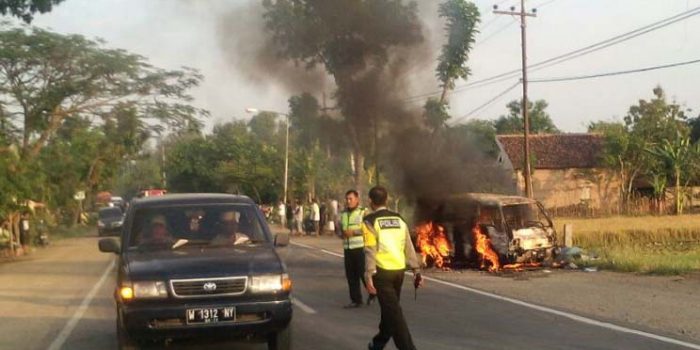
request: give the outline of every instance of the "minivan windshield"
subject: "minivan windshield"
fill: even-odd
[[[214,205],[189,205],[146,208],[135,210],[129,243],[130,248],[153,250],[163,250],[202,245],[216,247],[261,243],[267,241],[255,206],[243,204],[218,204]]]
[[[509,205],[503,206],[503,214],[507,225],[512,229],[519,229],[534,226],[549,226],[549,221],[540,208],[536,203],[520,203],[522,204]]]

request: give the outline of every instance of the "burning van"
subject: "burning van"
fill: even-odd
[[[480,193],[466,193],[440,198],[422,198],[417,201],[416,226],[414,232],[414,242],[423,259],[424,264],[442,268],[466,266],[474,266],[491,271],[497,271],[504,268],[517,268],[550,262],[554,256],[556,245],[556,233],[551,220],[541,204],[537,201],[523,197]]]

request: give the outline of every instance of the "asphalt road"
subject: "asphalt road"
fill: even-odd
[[[83,238],[63,241],[31,258],[16,262],[0,264],[0,349],[116,349],[114,304],[112,300],[114,277],[112,266],[113,255],[98,253],[95,238]],[[431,282],[414,299],[412,285],[407,277],[403,297],[403,307],[418,349],[687,349],[687,347],[582,322],[566,317],[507,302],[447,285]],[[288,266],[294,283],[295,312],[292,327],[294,349],[363,349],[376,330],[379,318],[378,305],[352,310],[341,309],[348,300],[341,259],[326,252],[298,246],[279,249]],[[231,349],[266,349],[262,344],[187,342],[173,344],[168,348]]]

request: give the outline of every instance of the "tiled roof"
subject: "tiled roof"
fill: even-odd
[[[599,158],[603,148],[604,138],[599,134],[535,134],[529,136],[531,155],[535,161],[533,165],[535,169],[556,169],[579,168],[595,168],[600,166]],[[515,169],[523,169],[523,135],[498,135],[497,140],[510,159]]]

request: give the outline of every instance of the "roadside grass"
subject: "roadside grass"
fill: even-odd
[[[668,275],[682,274],[700,270],[700,215],[685,215],[679,216],[614,217],[589,219],[575,218],[558,218],[554,221],[562,242],[563,240],[563,224],[568,223],[573,224],[574,244],[589,251],[589,256],[597,255],[599,259],[579,261],[583,266],[592,266],[615,271]]]

